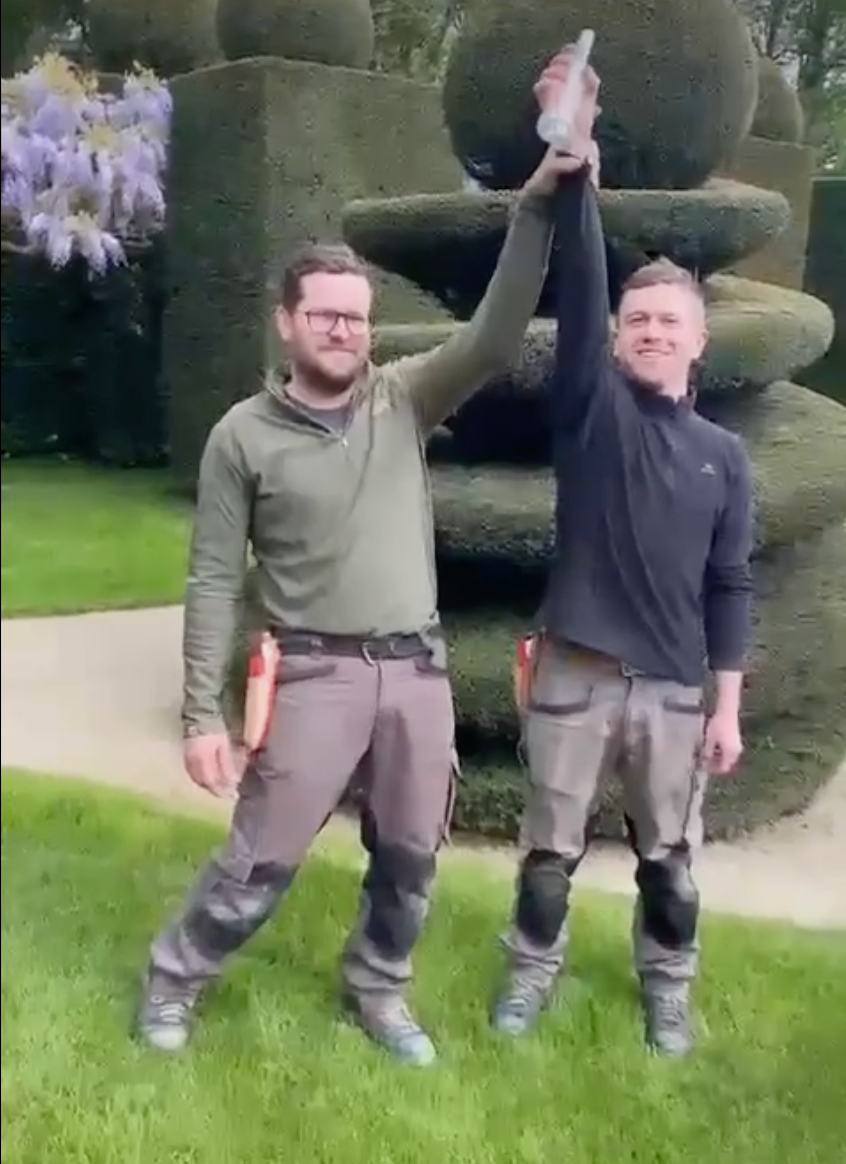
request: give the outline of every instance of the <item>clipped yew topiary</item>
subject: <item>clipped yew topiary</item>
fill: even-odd
[[[689,188],[700,184],[732,153],[750,129],[758,92],[757,59],[747,26],[729,0],[488,0],[473,7],[450,53],[443,90],[444,111],[456,154],[473,177],[489,188],[519,187],[539,161],[543,147],[535,131],[537,111],[531,90],[546,60],[563,44],[575,41],[581,29],[588,26],[597,32],[593,59],[602,83],[602,114],[597,126],[605,187]]]
[[[135,60],[165,76],[187,72],[210,63],[219,57],[215,24],[215,0],[93,0],[87,0],[88,39],[99,69],[121,73],[130,68]]]
[[[697,190],[667,191],[645,190],[600,190],[599,200],[608,257],[610,303],[616,307],[621,281],[649,258],[660,255],[671,259],[702,279],[754,253],[784,231],[791,219],[790,205],[780,193],[733,181],[713,178]],[[347,242],[379,266],[408,278],[439,299],[459,318],[470,318],[494,271],[515,199],[513,192],[479,193],[462,192],[357,201],[346,206],[342,225]],[[549,278],[536,311],[539,316],[554,315],[554,293]]]
[[[791,143],[798,143],[803,139],[805,127],[804,112],[797,91],[789,82],[776,62],[768,58],[760,58],[758,63],[759,75],[759,95],[751,130],[751,135],[767,140]]]
[[[367,69],[372,58],[374,46],[374,24],[369,0],[217,0],[217,29],[222,52],[230,60],[262,56],[273,56],[337,66]]]

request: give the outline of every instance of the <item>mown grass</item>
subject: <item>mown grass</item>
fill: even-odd
[[[160,470],[111,470],[58,460],[2,462],[2,616],[65,614],[79,611],[164,605],[181,602],[184,589],[191,515],[190,506],[174,494],[168,472]]]
[[[197,865],[220,836],[217,826],[168,816],[129,796],[21,773],[4,772],[2,788],[2,1114],[5,1164],[244,1164],[256,1160],[302,1164],[538,1164],[558,1159],[572,1164],[772,1164],[834,1164],[846,1139],[846,974],[846,935],[707,918],[703,930],[705,957],[698,997],[701,1041],[696,1056],[680,1064],[645,1056],[628,964],[628,907],[613,899],[580,895],[574,917],[573,980],[532,1038],[506,1045],[488,1031],[485,1011],[500,968],[495,940],[511,904],[502,882],[469,861],[445,864],[429,926],[417,956],[416,1008],[439,1042],[441,1062],[426,1073],[397,1067],[336,1016],[336,959],[355,906],[359,871],[342,851],[324,850],[308,864],[282,912],[233,963],[206,1001],[195,1041],[186,1056],[164,1060],[127,1037],[149,937],[181,898]]]

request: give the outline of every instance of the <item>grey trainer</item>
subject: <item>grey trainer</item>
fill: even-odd
[[[644,1011],[646,1043],[649,1048],[657,1053],[674,1057],[685,1056],[691,1051],[693,1044],[690,1016],[688,985],[657,986],[649,984],[642,988],[642,1002]]]
[[[498,1032],[514,1037],[522,1036],[533,1027],[540,1013],[546,1005],[549,991],[534,983],[516,977],[495,1004],[492,1017],[492,1026]]]
[[[415,1066],[427,1066],[433,1063],[437,1057],[435,1048],[430,1038],[413,1017],[403,999],[398,994],[369,999],[365,1002],[346,992],[342,996],[342,1005],[345,1012],[372,1040],[384,1048],[400,1061]]]
[[[180,1052],[186,1046],[191,1034],[194,1008],[198,998],[198,992],[184,989],[178,991],[169,989],[163,991],[154,984],[148,984],[145,988],[138,1019],[138,1033],[141,1039],[156,1050],[168,1053]]]

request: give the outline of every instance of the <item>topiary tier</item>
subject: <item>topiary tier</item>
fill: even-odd
[[[120,73],[131,68],[135,60],[164,76],[187,72],[208,64],[219,58],[215,21],[216,0],[92,0],[88,0],[86,8],[89,44],[99,69]]]
[[[612,188],[688,188],[700,185],[739,144],[751,126],[758,95],[757,58],[747,26],[730,0],[488,0],[472,6],[452,47],[444,80],[443,103],[454,151],[470,175],[491,189],[517,188],[539,162],[543,147],[535,131],[537,112],[531,91],[543,65],[562,45],[574,42],[585,26],[596,31],[592,59],[602,83],[600,99],[603,111],[596,128],[603,159],[603,184]]]
[[[760,395],[725,398],[701,404],[699,410],[743,438],[752,462],[757,512],[756,552],[760,554],[787,546],[816,534],[846,515],[846,477],[843,451],[846,447],[846,408],[798,385],[778,382]],[[478,605],[488,588],[478,589],[486,569],[499,571],[499,583],[492,598],[501,602],[507,584],[509,599],[520,601],[520,592],[530,588],[529,607],[538,600],[550,563],[554,491],[551,469],[495,465],[469,466],[453,463],[432,465],[439,557],[449,577],[441,580],[442,596],[449,606]]]
[[[788,379],[824,355],[831,341],[834,327],[830,310],[813,296],[730,276],[714,276],[707,284],[710,342],[694,380],[703,402],[760,389],[775,380]],[[549,382],[554,363],[555,327],[551,321],[537,320],[529,327],[520,360],[510,373],[491,381],[447,422],[455,439],[452,456],[466,463],[485,461],[548,463],[550,434],[547,409]],[[422,352],[444,341],[459,324],[439,323],[414,325],[385,325],[376,331],[376,357],[381,360]]]
[[[408,278],[440,300],[457,318],[469,318],[483,294],[497,262],[515,197],[513,192],[459,192],[354,201],[345,208],[342,227],[348,243],[380,267]],[[724,179],[712,179],[700,189],[680,191],[648,190],[601,190],[600,199],[609,270],[609,287],[612,309],[617,305],[622,281],[651,256],[664,255],[703,279],[753,254],[784,230],[790,219],[790,206],[782,194]],[[541,317],[553,314],[553,295],[548,279],[537,312]]]
[[[782,69],[774,60],[763,57],[758,60],[759,80],[759,95],[751,131],[752,135],[766,140],[797,143],[803,139],[805,130],[805,120],[803,108],[797,91],[786,78]]]
[[[846,746],[846,477],[846,409],[789,381],[828,350],[833,335],[832,311],[814,296],[718,273],[775,240],[790,223],[781,195],[712,177],[747,132],[757,98],[757,68],[745,28],[726,0],[624,0],[612,6],[601,0],[492,0],[470,16],[457,40],[444,86],[444,107],[455,151],[467,170],[490,187],[518,186],[540,156],[530,87],[543,61],[584,26],[597,29],[596,63],[602,82],[603,112],[598,126],[604,187],[600,199],[613,303],[627,270],[649,256],[665,252],[702,278],[708,305],[709,345],[697,378],[697,409],[743,436],[752,459],[758,506],[755,566],[758,594],[756,643],[744,709],[746,756],[736,777],[715,784],[706,808],[707,836],[729,836],[804,806]],[[466,772],[458,793],[457,824],[514,837],[526,778],[515,759],[518,726],[512,701],[511,669],[516,639],[536,610],[548,573],[554,517],[547,402],[555,324],[540,317],[531,326],[517,367],[482,390],[430,443],[441,604],[452,647],[460,747]],[[423,351],[442,341],[471,314],[483,294],[501,246],[514,193],[500,190],[354,202],[345,209],[344,236],[375,264],[414,281],[450,309],[454,321],[382,326],[376,333],[377,360]],[[620,835],[618,793],[606,796],[600,832]],[[538,311],[549,314],[554,299],[548,283]]]
[[[372,60],[375,38],[374,23],[369,0],[217,0],[217,33],[223,54],[230,60],[264,56],[273,56],[338,66],[366,69]]]

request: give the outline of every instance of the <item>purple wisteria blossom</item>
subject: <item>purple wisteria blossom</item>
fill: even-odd
[[[147,69],[125,76],[122,95],[100,93],[94,77],[84,74],[59,54],[50,54],[36,61],[29,71],[2,83],[2,208],[4,224],[18,229],[33,249],[44,254],[58,268],[79,254],[97,274],[125,261],[124,244],[130,240],[144,240],[163,227],[165,209],[163,179],[166,167],[172,100],[167,87]]]

